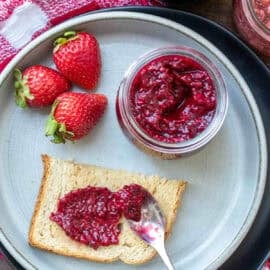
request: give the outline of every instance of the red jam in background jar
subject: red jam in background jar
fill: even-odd
[[[181,55],[165,55],[154,59],[141,68],[135,76],[130,89],[130,100],[131,112],[136,122],[147,135],[156,140],[168,143],[176,143],[185,141],[193,138],[205,130],[212,120],[215,113],[216,105],[216,90],[210,75],[202,65],[189,57]]]
[[[119,243],[118,237],[121,231],[119,223],[121,216],[123,215],[127,218],[139,221],[141,217],[141,207],[147,194],[147,191],[139,185],[135,184],[126,185],[117,192],[113,192],[106,188],[88,186],[88,187],[71,191],[58,201],[57,210],[50,215],[50,219],[63,228],[67,235],[73,239],[96,249],[100,246],[105,246],[117,244]]]
[[[239,32],[244,39],[253,47],[266,56],[270,56],[270,0],[234,0],[233,4],[234,8],[234,20]]]
[[[270,0],[252,0],[252,5],[254,10],[257,17],[260,21],[266,28],[270,29]]]

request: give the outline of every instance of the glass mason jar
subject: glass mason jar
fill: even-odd
[[[223,78],[215,65],[205,56],[201,53],[191,48],[182,46],[176,46],[174,47],[168,47],[160,48],[145,54],[138,59],[130,66],[126,72],[118,90],[116,101],[116,111],[119,123],[126,136],[138,147],[146,152],[165,159],[173,159],[191,153],[200,149],[213,139],[222,126],[227,111],[228,99],[227,92]],[[202,132],[191,139],[185,141],[173,143],[161,141],[150,136],[145,131],[136,121],[131,110],[131,99],[130,101],[131,90],[134,80],[139,71],[153,60],[158,59],[163,56],[183,56],[191,59],[198,63],[209,75],[212,81],[216,94],[216,108],[212,119],[208,126]]]
[[[270,56],[270,0],[234,0],[233,4],[234,12],[234,18],[235,24],[239,32],[244,39],[254,48],[259,52],[267,56]]]

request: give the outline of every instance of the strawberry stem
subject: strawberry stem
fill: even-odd
[[[54,113],[59,103],[60,102],[56,100],[53,105],[51,111],[50,115],[48,117],[46,124],[45,131],[45,135],[48,136],[53,136],[52,142],[58,144],[67,142],[66,141],[66,139],[73,141],[72,140],[73,135],[74,137],[74,133],[71,132],[66,129],[66,125],[63,123],[58,123],[54,117]]]
[[[27,77],[23,77],[21,72],[19,69],[15,69],[13,73],[14,75],[15,80],[14,84],[15,90],[15,96],[16,104],[22,108],[26,108],[27,107],[27,103],[26,100],[33,100],[34,98],[34,97],[30,92],[30,90],[27,84]]]

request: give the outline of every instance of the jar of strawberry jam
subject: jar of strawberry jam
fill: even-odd
[[[234,18],[235,24],[239,31],[242,37],[253,47],[266,56],[270,56],[270,0],[234,0],[233,4],[234,8]]]
[[[125,133],[132,141],[136,145],[140,148],[146,151],[166,159],[172,159],[195,151],[206,145],[217,133],[221,127],[226,114],[228,101],[226,88],[221,74],[213,63],[205,56],[192,48],[176,46],[178,47],[168,47],[157,49],[146,54],[141,57],[131,65],[125,74],[119,88],[116,103],[116,109],[119,123]]]

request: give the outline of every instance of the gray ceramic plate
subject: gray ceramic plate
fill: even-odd
[[[216,269],[231,255],[244,238],[253,222],[260,205],[265,183],[267,162],[265,136],[261,118],[254,100],[247,85],[237,70],[221,52],[206,40],[187,28],[165,19],[144,14],[124,12],[109,12],[111,13],[89,15],[71,20],[52,29],[39,37],[19,53],[10,63],[0,76],[0,203],[1,207],[0,232],[0,239],[11,254],[27,269],[162,269],[163,265],[158,257],[147,265],[133,267],[118,263],[107,265],[58,256],[32,248],[27,244],[27,236],[29,225],[40,183],[42,172],[40,154],[45,153],[66,159],[74,159],[79,162],[90,163],[113,168],[122,168],[127,170],[189,180],[189,184],[170,239],[167,243],[167,247],[176,269]],[[142,153],[125,138],[118,125],[114,107],[116,92],[125,70],[137,57],[149,50],[159,47],[174,44],[189,45],[205,54],[218,66],[224,77],[229,93],[230,103],[227,117],[221,132],[204,150],[190,157],[172,161],[160,160]],[[103,66],[101,82],[97,91],[106,94],[109,99],[109,106],[104,118],[91,134],[76,144],[54,145],[43,135],[44,123],[49,110],[27,110],[23,111],[15,106],[13,95],[12,71],[15,66],[24,67],[37,63],[53,66],[51,58],[52,40],[64,30],[69,28],[86,30],[95,34],[100,43],[103,62]]]

